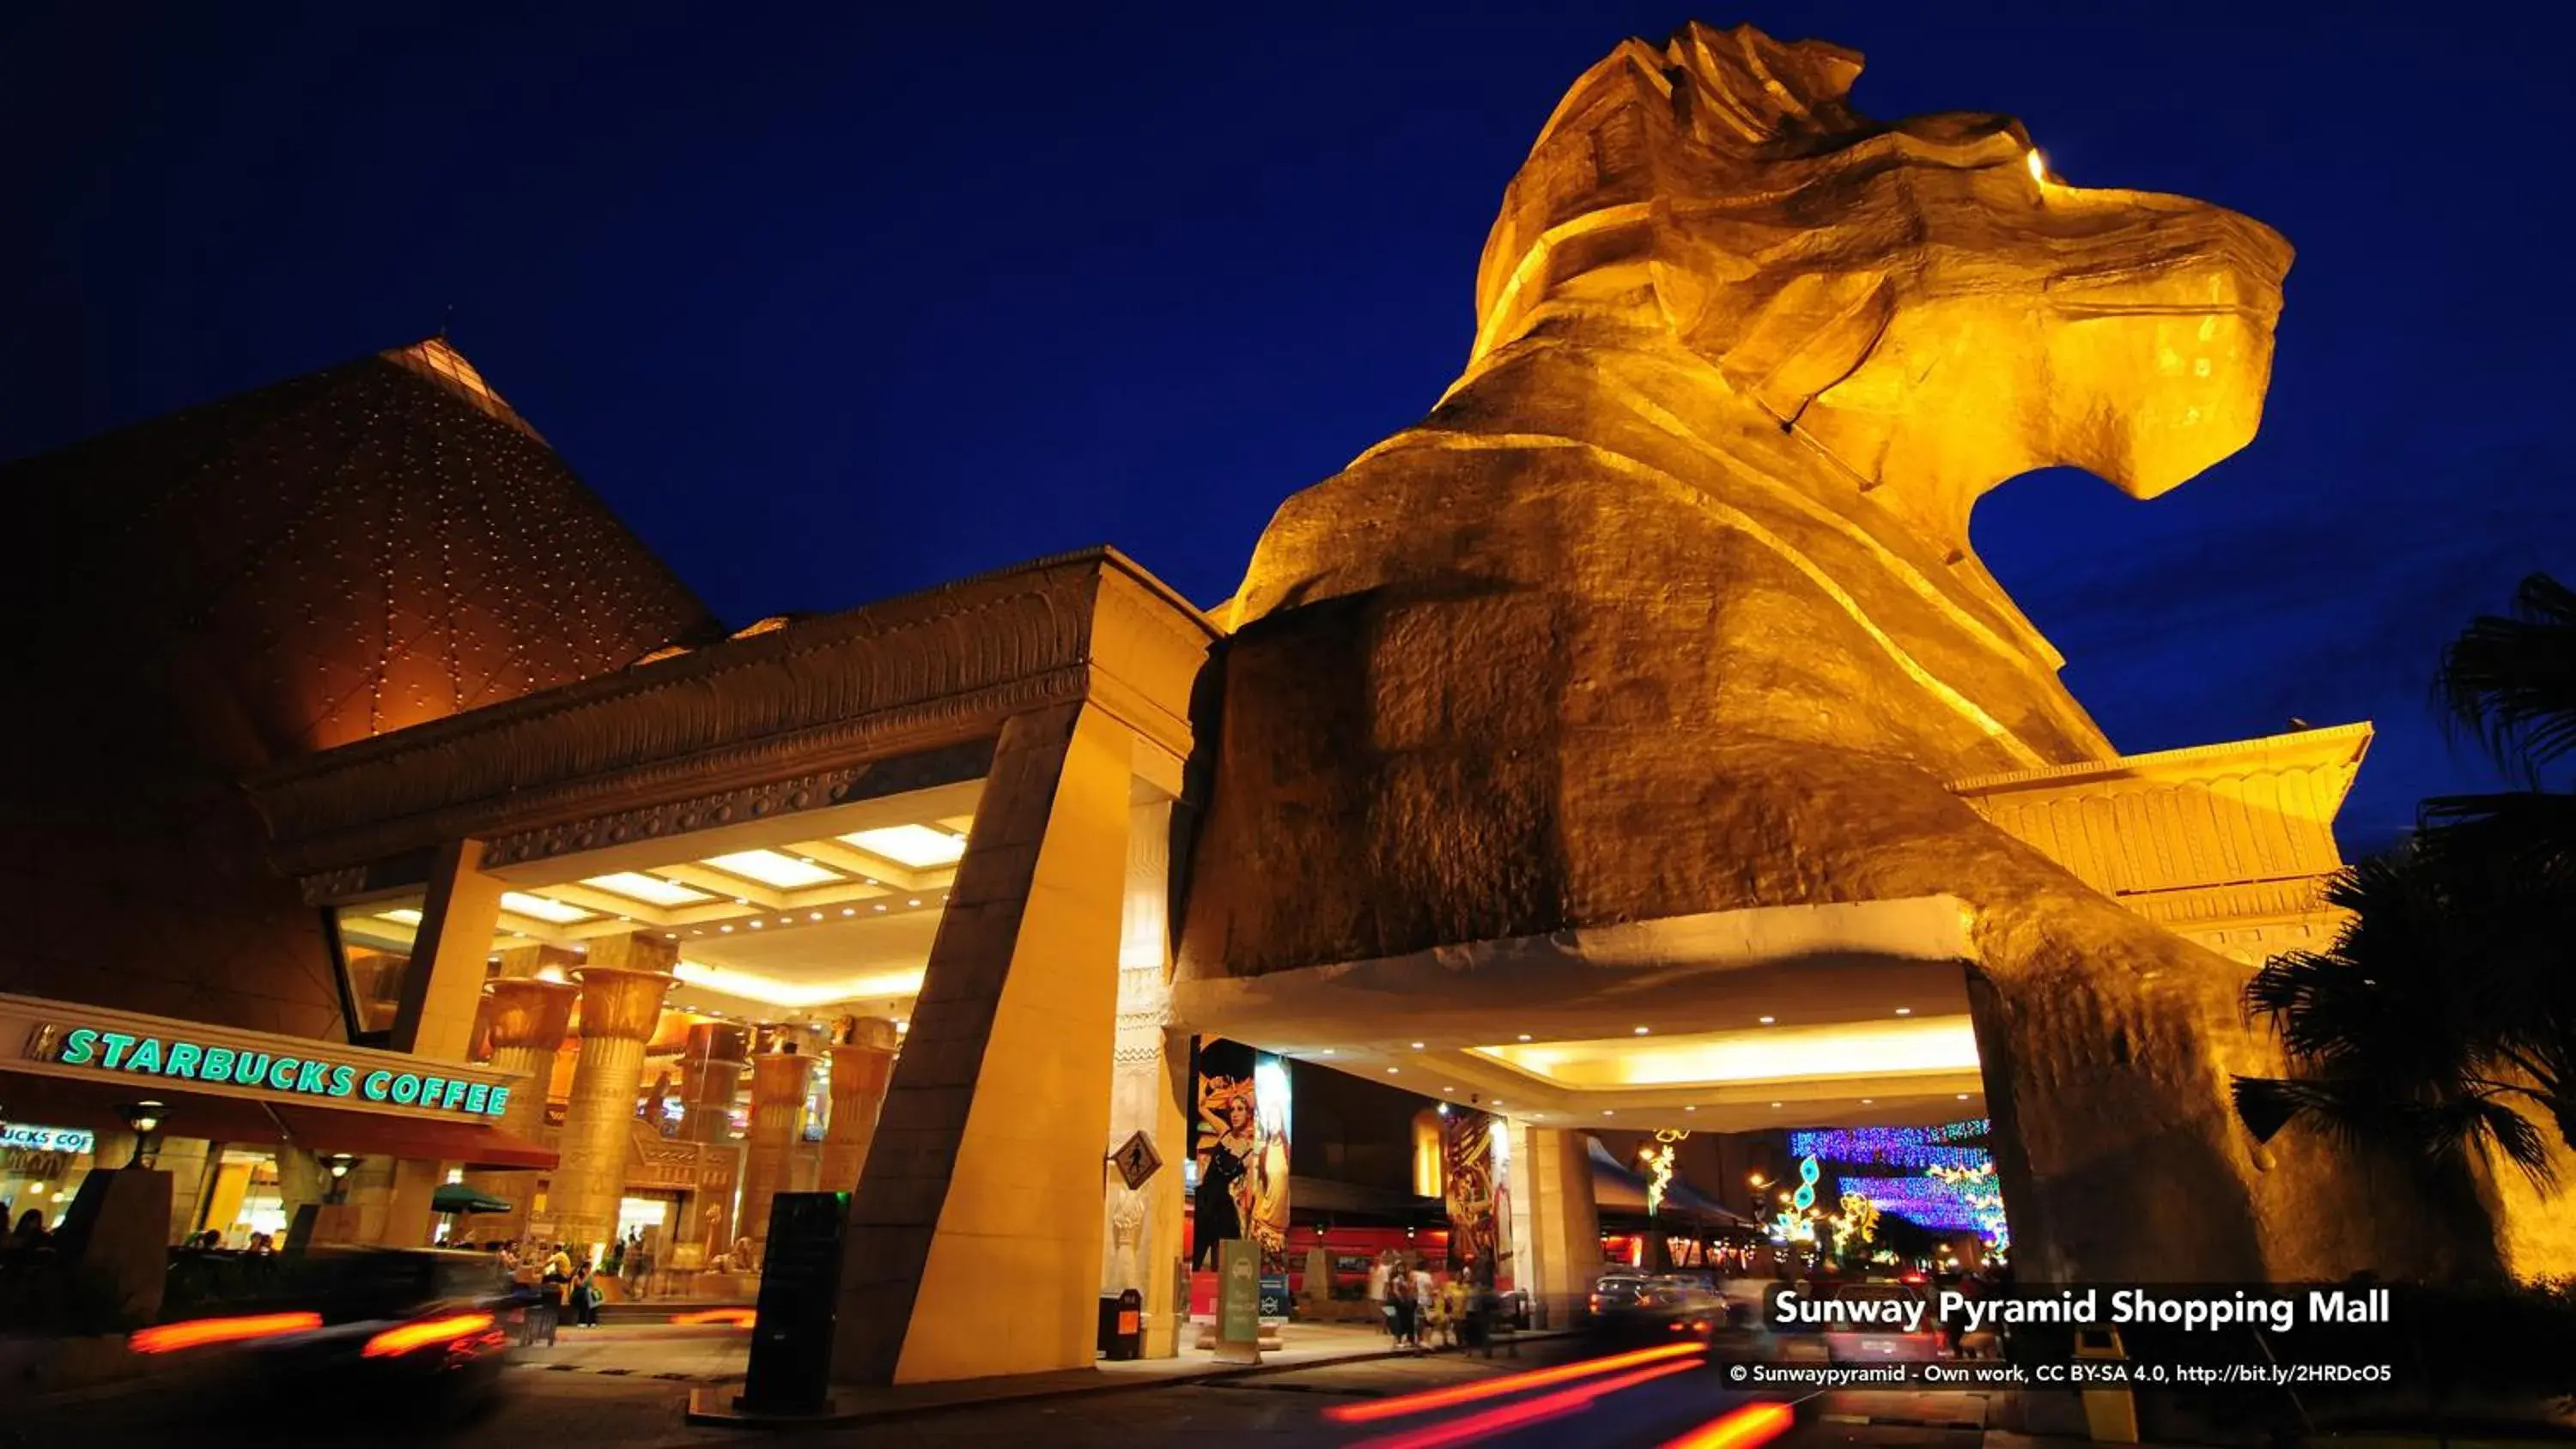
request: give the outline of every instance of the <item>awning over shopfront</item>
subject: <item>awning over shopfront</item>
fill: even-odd
[[[480,1193],[467,1183],[444,1184],[433,1193],[432,1207],[434,1212],[442,1214],[504,1213],[513,1210],[513,1203]]]
[[[120,1107],[145,1098],[166,1105],[162,1134],[235,1144],[289,1146],[321,1154],[340,1153],[456,1163],[470,1167],[504,1169],[552,1169],[558,1155],[540,1145],[477,1122],[437,1120],[192,1091],[161,1081],[83,1080],[0,1069],[0,1108],[10,1119],[107,1132],[127,1131]]]

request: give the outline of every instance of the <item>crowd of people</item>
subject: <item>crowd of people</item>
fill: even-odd
[[[528,1303],[522,1342],[553,1344],[565,1310],[571,1309],[573,1327],[599,1327],[599,1311],[608,1298],[606,1283],[617,1282],[621,1298],[641,1299],[651,1266],[651,1250],[638,1229],[611,1241],[602,1261],[596,1264],[569,1243],[533,1239],[482,1245],[494,1254]]]
[[[1442,1346],[1492,1351],[1495,1329],[1503,1316],[1503,1302],[1488,1279],[1472,1270],[1437,1275],[1405,1256],[1389,1250],[1372,1268],[1368,1292],[1370,1300],[1379,1306],[1382,1323],[1396,1346],[1420,1351]]]

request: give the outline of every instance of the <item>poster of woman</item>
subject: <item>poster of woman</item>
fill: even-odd
[[[1277,1058],[1225,1039],[1204,1039],[1194,1050],[1194,1157],[1196,1177],[1192,1240],[1193,1270],[1213,1269],[1219,1242],[1248,1237],[1269,1254],[1284,1249],[1289,1213],[1288,1088],[1285,1067]]]
[[[1453,1268],[1481,1283],[1492,1283],[1499,1268],[1498,1187],[1492,1137],[1498,1120],[1486,1113],[1454,1106],[1442,1115],[1444,1200],[1451,1227],[1449,1242]]]

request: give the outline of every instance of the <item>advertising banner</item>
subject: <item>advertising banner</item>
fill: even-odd
[[[1193,1268],[1215,1267],[1220,1243],[1245,1239],[1266,1255],[1284,1251],[1289,1221],[1289,1084],[1284,1062],[1235,1041],[1203,1039],[1194,1050],[1192,1159],[1195,1170]]]
[[[1491,1281],[1501,1268],[1498,1220],[1499,1198],[1494,1138],[1501,1120],[1482,1111],[1451,1105],[1441,1115],[1444,1199],[1451,1230],[1448,1242],[1452,1269],[1479,1281]]]

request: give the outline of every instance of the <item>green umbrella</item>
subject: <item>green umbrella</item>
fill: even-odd
[[[443,1214],[498,1213],[512,1210],[513,1203],[485,1196],[467,1184],[453,1183],[440,1186],[433,1195],[433,1210]]]

